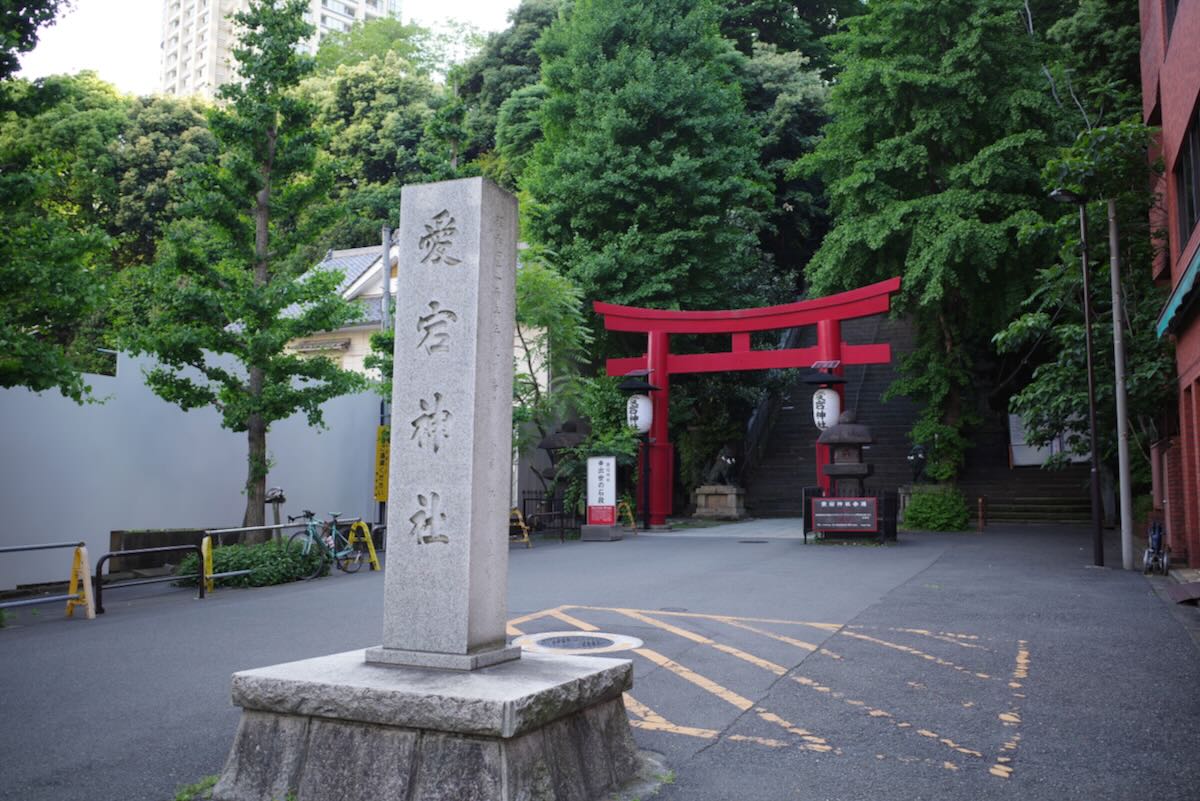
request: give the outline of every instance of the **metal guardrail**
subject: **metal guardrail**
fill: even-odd
[[[54,543],[0,547],[0,553],[10,553],[69,548],[75,549],[67,594],[46,595],[29,598],[0,602],[0,609],[13,608],[65,601],[67,617],[73,616],[75,606],[83,606],[89,619],[94,618],[95,613],[92,601],[92,589],[87,566],[86,544],[80,540],[76,542]]]
[[[108,590],[159,583],[174,582],[182,579],[195,578],[199,579],[199,598],[203,599],[206,593],[205,580],[203,573],[203,557],[200,545],[181,545],[108,552],[97,561],[94,578],[95,606],[96,614],[103,614],[102,593],[104,586],[102,582],[102,567],[111,557],[155,552],[188,551],[196,552],[202,572],[195,575],[177,575],[120,582],[108,585]]]

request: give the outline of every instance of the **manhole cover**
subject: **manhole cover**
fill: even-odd
[[[607,638],[592,636],[557,636],[539,640],[539,644],[545,648],[565,650],[605,648],[612,645],[613,641]]]
[[[642,646],[643,642],[636,638],[623,635],[595,632],[559,631],[517,636],[512,642],[528,652],[593,655],[634,649]]]

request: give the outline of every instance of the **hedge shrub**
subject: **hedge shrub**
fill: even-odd
[[[302,554],[299,547],[289,547],[288,541],[278,540],[254,545],[230,545],[213,547],[213,573],[219,573],[250,569],[254,572],[243,575],[214,579],[215,586],[228,587],[254,587],[276,585],[304,579],[312,574],[319,556],[315,550],[307,555]],[[193,553],[181,560],[178,573],[184,575],[199,573],[198,557]],[[196,578],[184,578],[178,583],[183,586],[196,586]]]
[[[963,531],[969,526],[969,509],[965,498],[962,493],[952,486],[935,486],[915,486],[913,494],[905,510],[903,524],[907,529],[933,531]]]

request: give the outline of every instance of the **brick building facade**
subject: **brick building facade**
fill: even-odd
[[[1155,501],[1163,510],[1174,561],[1185,559],[1191,567],[1200,567],[1200,101],[1200,0],[1140,0],[1141,32],[1141,63],[1144,122],[1160,128],[1159,152],[1166,168],[1158,189],[1163,199],[1163,218],[1154,222],[1168,232],[1169,247],[1156,262],[1153,271],[1155,280],[1171,285],[1171,292],[1157,322],[1157,334],[1174,338],[1179,396],[1178,435],[1156,445],[1154,451],[1156,482]]]

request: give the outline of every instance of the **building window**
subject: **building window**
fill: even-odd
[[[1191,122],[1181,144],[1174,173],[1178,214],[1180,252],[1186,247],[1191,235],[1200,219],[1200,103],[1193,114]]]

